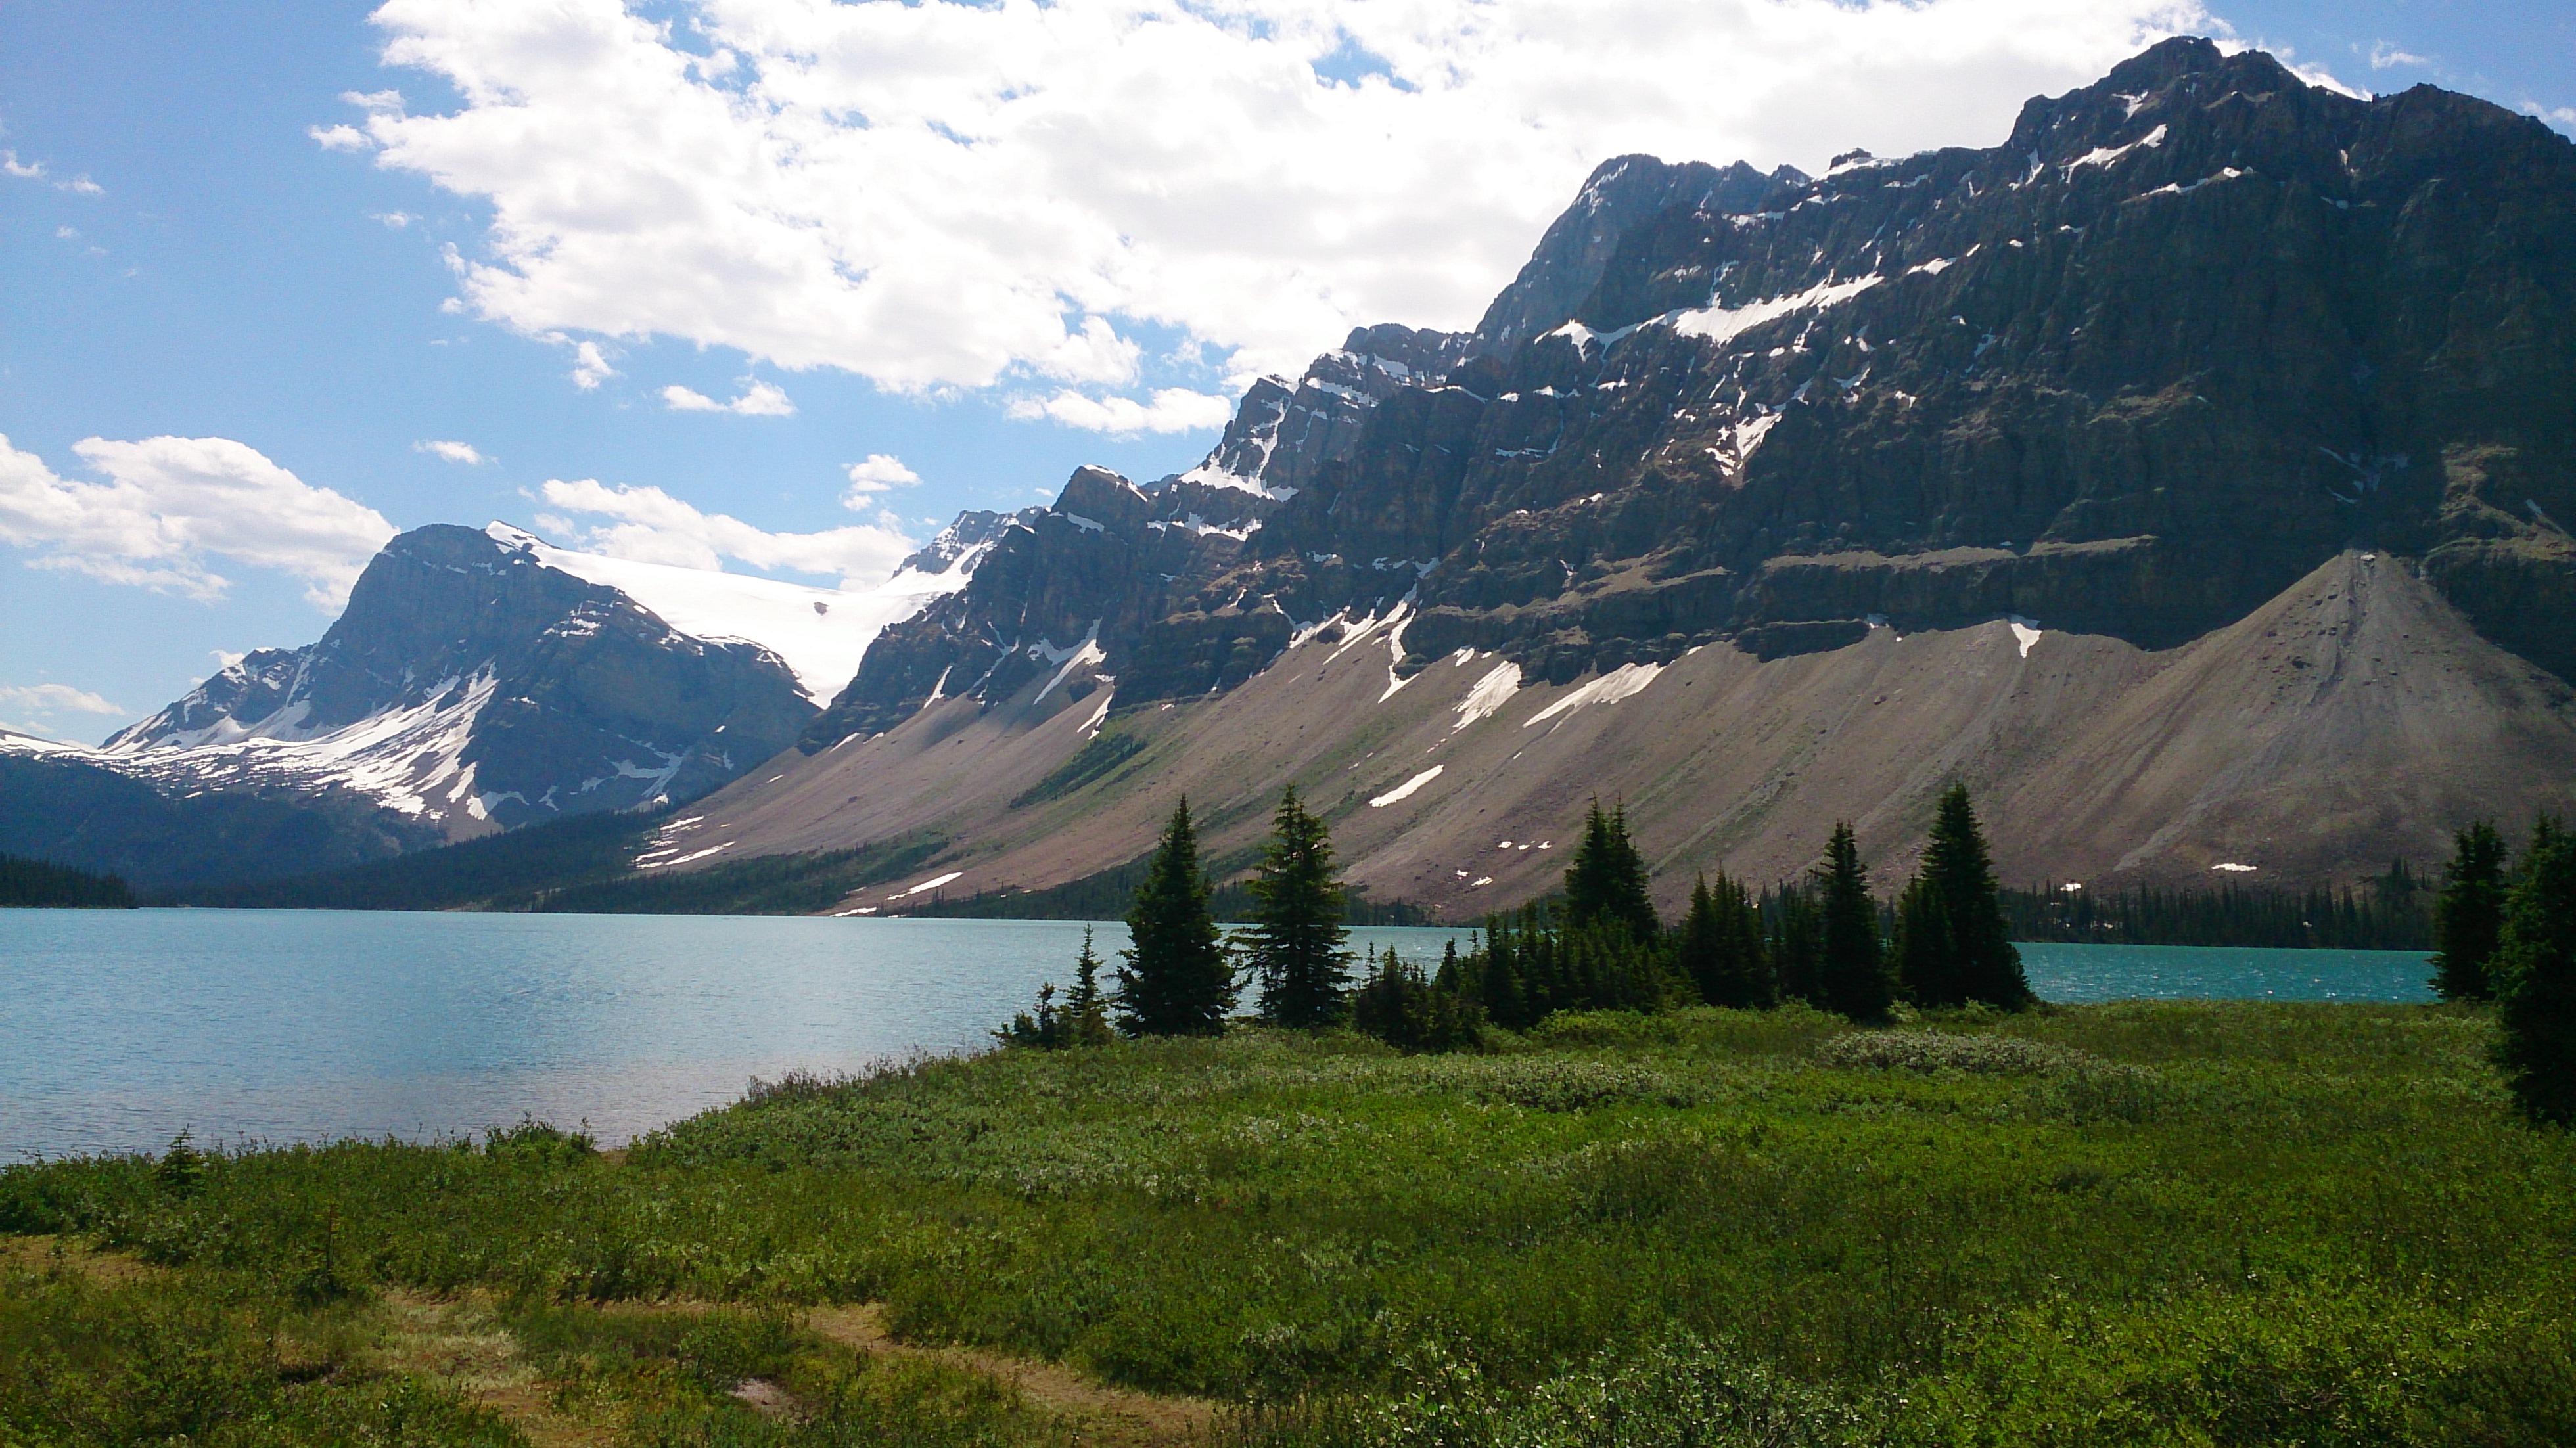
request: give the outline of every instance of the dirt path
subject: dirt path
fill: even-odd
[[[1094,1382],[1060,1365],[970,1348],[929,1348],[898,1342],[885,1331],[881,1307],[869,1305],[820,1308],[809,1313],[808,1326],[820,1336],[872,1353],[930,1359],[976,1372],[1015,1387],[1030,1403],[1073,1421],[1084,1443],[1109,1448],[1182,1448],[1207,1442],[1220,1414],[1217,1405],[1201,1399],[1149,1394]]]

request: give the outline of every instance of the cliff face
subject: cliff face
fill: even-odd
[[[2136,57],[2090,88],[2029,103],[2005,144],[1880,161],[1855,152],[1822,178],[1624,158],[1605,164],[1472,335],[1364,328],[1297,382],[1257,383],[1205,465],[1142,489],[1087,471],[1050,514],[995,546],[998,568],[881,643],[806,746],[888,727],[937,695],[1007,698],[1025,670],[994,666],[1016,648],[1034,660],[1089,639],[1127,707],[1232,687],[1277,658],[1301,629],[1407,610],[1404,671],[1459,648],[1495,650],[1556,683],[1723,639],[1765,658],[1851,643],[1873,618],[1915,629],[2013,616],[2166,648],[2239,619],[2347,546],[2412,556],[2493,640],[2576,676],[2576,632],[2540,605],[2575,586],[2561,517],[2576,517],[2576,148],[2532,120],[2430,86],[2367,102],[2308,87],[2267,56],[2178,39]]]
[[[1054,506],[1016,520],[969,586],[885,634],[779,779],[738,783],[717,800],[736,854],[825,848],[922,830],[951,840],[947,890],[1044,887],[1141,852],[1176,790],[1203,807],[1216,856],[1249,848],[1283,783],[1325,806],[1363,885],[1464,911],[1546,889],[1587,797],[1623,797],[1670,896],[1715,865],[1765,878],[1801,869],[1834,818],[1851,818],[1882,865],[1900,870],[1941,785],[1964,779],[1986,800],[2008,874],[2108,879],[2334,878],[2432,857],[2465,819],[2576,803],[2576,545],[2557,520],[2576,516],[2576,148],[2531,120],[2431,87],[2366,102],[2310,88],[2268,57],[2175,40],[2069,95],[2032,100],[2003,144],[1882,161],[1854,152],[1821,177],[1620,158],[1602,166],[1473,333],[1363,328],[1298,379],[1258,383],[1202,466],[1146,485],[1085,469]]]
[[[815,713],[785,663],[760,645],[682,635],[624,593],[542,564],[532,550],[468,528],[435,524],[397,537],[367,566],[342,616],[315,645],[252,653],[171,706],[106,742],[95,761],[168,784],[360,797],[452,838],[541,819],[705,793],[790,744]]]

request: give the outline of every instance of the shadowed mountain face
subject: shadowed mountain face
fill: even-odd
[[[753,642],[708,640],[677,632],[626,594],[542,564],[532,551],[473,529],[438,524],[398,536],[367,566],[343,615],[315,645],[252,653],[162,712],[124,731],[87,759],[170,786],[361,798],[448,839],[541,819],[691,796],[715,787],[782,750],[816,713],[779,657]]]
[[[1086,469],[1055,508],[1001,540],[970,588],[885,634],[805,746],[889,728],[937,697],[1005,698],[1078,647],[1097,652],[1124,708],[1232,687],[1268,666],[1304,628],[1406,610],[1400,674],[1460,648],[1494,651],[1555,683],[1724,639],[1766,658],[1854,642],[1872,617],[1914,629],[2017,615],[2161,649],[2236,621],[2348,546],[2407,555],[2492,641],[2576,676],[2576,548],[2555,520],[2576,516],[2576,148],[2532,120],[2430,86],[2367,102],[2308,87],[2267,56],[2177,39],[2068,96],[2032,101],[2002,146],[1840,162],[1823,178],[1622,158],[1604,165],[1472,335],[1364,328],[1297,382],[1258,383],[1206,465],[1144,489]]]

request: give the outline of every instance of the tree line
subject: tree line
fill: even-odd
[[[2109,891],[2051,884],[2003,891],[2013,937],[2020,941],[2282,948],[2415,950],[2430,949],[2431,926],[2423,884],[2402,858],[2360,888],[2315,886],[2304,890],[2228,884],[2212,889],[2175,889],[2141,886]]]
[[[43,861],[0,854],[0,907],[133,908],[137,902],[128,882],[118,875],[97,873]]]
[[[1059,1004],[1053,985],[996,1036],[1008,1043],[1053,1046],[1124,1036],[1218,1035],[1248,985],[1261,1022],[1303,1030],[1346,1024],[1409,1050],[1440,1050],[1475,1044],[1489,1025],[1523,1030],[1557,1011],[1711,1005],[1760,1010],[1795,999],[1860,1020],[1884,1020],[1901,1000],[1932,1009],[1980,1004],[2013,1011],[2032,1002],[1982,831],[1964,787],[1942,795],[1923,864],[1884,919],[1849,825],[1838,826],[1809,878],[1755,893],[1723,873],[1697,881],[1681,920],[1661,921],[1622,807],[1593,805],[1565,873],[1563,898],[1489,916],[1463,956],[1452,943],[1436,972],[1427,973],[1388,950],[1359,974],[1346,947],[1345,900],[1328,831],[1291,788],[1284,792],[1248,891],[1248,925],[1229,940],[1216,923],[1186,798],[1176,806],[1127,911],[1131,941],[1112,985],[1101,986],[1088,933],[1073,990]]]

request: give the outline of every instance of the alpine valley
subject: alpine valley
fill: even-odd
[[[905,843],[903,870],[830,906],[890,913],[935,896],[1048,889],[1135,861],[1185,792],[1220,871],[1243,868],[1286,784],[1327,817],[1354,885],[1463,918],[1549,890],[1589,800],[1622,801],[1668,907],[1714,866],[1760,883],[1804,870],[1835,820],[1850,819],[1883,880],[1901,877],[1942,787],[1972,788],[2009,881],[2324,883],[2438,858],[2467,820],[2576,805],[2576,436],[2576,147],[2534,120],[2431,86],[2365,101],[2307,85],[2267,55],[2175,39],[2067,96],[2032,100],[1997,147],[1840,159],[1822,176],[1621,156],[1602,165],[1471,333],[1365,327],[1293,380],[1257,382],[1202,465],[1146,485],[1085,468],[1047,509],[967,516],[873,592],[817,589],[582,556],[505,528],[426,527],[390,543],[319,643],[252,655],[99,750],[0,754],[0,849],[206,880],[173,840],[257,855],[276,873],[353,863],[580,813],[692,802],[634,847],[644,869],[687,872]],[[38,788],[96,799],[82,810],[29,808]]]

